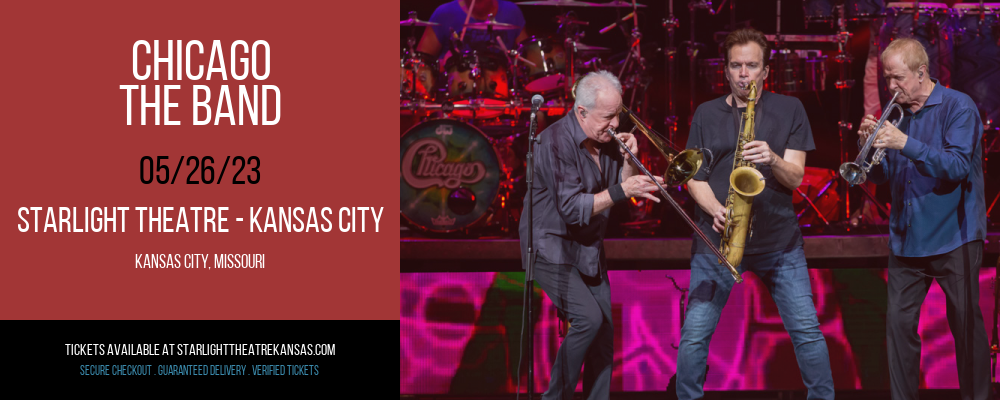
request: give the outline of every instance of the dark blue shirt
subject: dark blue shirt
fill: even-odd
[[[451,34],[452,30],[460,36],[465,23],[466,15],[457,0],[439,6],[432,15],[429,21],[441,24],[432,28],[442,46],[441,57],[451,48]],[[499,0],[498,9],[494,19],[498,22],[515,25],[522,28],[515,30],[493,30],[494,36],[500,36],[508,50],[516,48],[516,40],[525,25],[525,20],[522,13],[516,5],[508,1]],[[463,41],[467,45],[473,48],[480,48],[490,41],[486,30],[480,29],[467,29]],[[469,23],[480,22],[486,22],[470,16]]]
[[[583,144],[587,138],[575,115],[571,113],[548,127],[539,136],[540,142],[536,146],[534,154],[534,174],[532,186],[533,220],[533,238],[538,257],[551,264],[573,265],[582,273],[590,277],[598,276],[604,263],[603,243],[611,208],[592,216],[595,194],[621,182],[621,170],[623,159],[615,141],[598,144],[600,168]],[[519,229],[523,266],[527,266],[528,229],[527,206],[522,212]]]
[[[983,127],[975,104],[968,95],[948,88],[932,79],[936,84],[923,107],[914,113],[904,106],[904,116],[897,127],[908,136],[903,150],[887,150],[885,159],[870,171],[869,179],[877,185],[889,181],[891,189],[892,203],[890,219],[890,249],[895,256],[922,257],[946,253],[968,242],[985,239],[986,229],[985,196],[982,163],[982,144]]]

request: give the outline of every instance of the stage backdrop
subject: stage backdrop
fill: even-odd
[[[401,273],[400,372],[400,394],[446,393],[477,394],[509,393],[515,391],[523,306],[523,273]],[[676,370],[676,348],[680,335],[679,303],[681,295],[668,276],[681,288],[688,289],[689,271],[611,271],[613,313],[615,329],[612,391],[663,391]],[[822,331],[826,335],[836,389],[884,389],[889,385],[885,346],[886,283],[885,270],[877,269],[810,270],[814,299]],[[759,279],[752,274],[745,274],[745,283],[734,288],[711,343],[706,390],[747,390],[804,389],[790,342],[771,297]],[[926,297],[919,328],[922,344],[920,388],[958,388],[954,343],[946,320],[945,297],[936,282]],[[548,388],[548,373],[559,345],[561,328],[555,306],[536,288],[535,364],[536,394]],[[992,268],[984,268],[979,277],[981,305],[987,328],[993,325]],[[526,377],[526,365],[521,368],[523,389]]]

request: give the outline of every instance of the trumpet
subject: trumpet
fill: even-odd
[[[857,185],[865,182],[867,178],[867,174],[873,166],[877,165],[881,162],[885,155],[885,148],[876,149],[871,157],[871,161],[866,161],[867,155],[871,149],[878,133],[894,109],[899,111],[900,117],[893,121],[892,125],[897,126],[903,117],[903,110],[901,106],[894,101],[901,92],[897,91],[884,110],[874,129],[870,131],[870,135],[865,143],[861,148],[859,154],[854,162],[845,162],[839,168],[840,175],[851,185]]]

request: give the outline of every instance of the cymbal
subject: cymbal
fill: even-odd
[[[593,3],[571,0],[542,0],[540,1],[525,1],[516,3],[519,5],[531,5],[554,6],[565,6],[592,7],[597,6]]]
[[[438,23],[420,20],[414,17],[409,19],[400,21],[400,26],[434,26],[441,25]]]
[[[629,8],[633,7],[632,2],[630,1],[617,0],[613,0],[607,3],[597,3],[592,6],[595,7],[614,7]],[[640,8],[647,7],[647,6],[636,2],[635,7]]]
[[[471,29],[481,29],[485,30],[492,26],[492,30],[518,30],[523,29],[519,26],[505,23],[497,22],[494,20],[489,21],[465,24],[464,27]]]

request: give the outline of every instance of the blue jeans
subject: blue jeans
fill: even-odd
[[[834,388],[828,351],[824,337],[820,329],[810,287],[810,281],[803,249],[798,247],[791,250],[744,256],[741,264],[737,268],[738,272],[752,271],[763,281],[775,302],[784,325],[790,336],[803,381],[808,390],[808,399],[834,399]],[[735,281],[728,270],[719,263],[715,254],[693,254],[691,261],[689,301],[678,352],[677,369],[677,395],[681,400],[702,398],[709,344]]]

